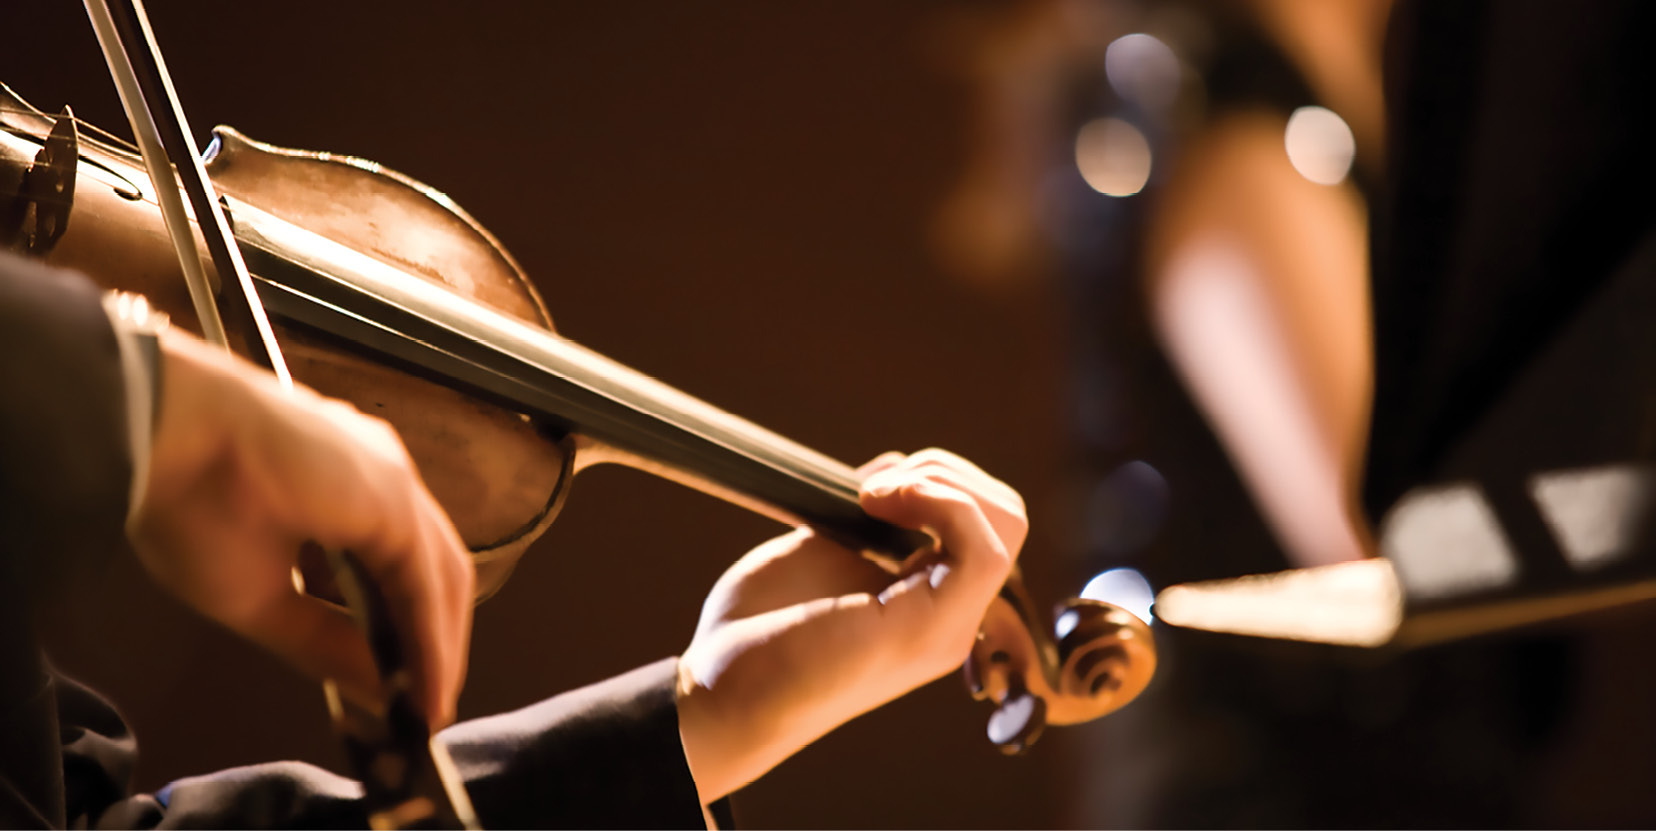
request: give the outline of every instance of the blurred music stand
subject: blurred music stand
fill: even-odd
[[[1412,488],[1387,511],[1378,526],[1378,559],[1168,587],[1158,596],[1154,613],[1170,625],[1251,636],[1365,647],[1413,648],[1656,599],[1656,544],[1650,528],[1656,494],[1656,264],[1655,236],[1625,262],[1631,264],[1590,297],[1458,446],[1454,447],[1431,482]]]

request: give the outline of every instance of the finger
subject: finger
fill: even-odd
[[[295,520],[295,531],[327,547],[349,552],[361,565],[380,596],[399,642],[413,700],[434,729],[451,722],[464,669],[470,622],[470,581],[466,580],[469,558],[448,520],[426,490],[403,452],[349,454],[331,463],[333,486],[316,488],[313,500]]]
[[[864,479],[876,473],[893,467],[899,464],[906,458],[905,454],[895,451],[886,451],[855,469],[859,479]]]
[[[915,466],[936,465],[956,472],[976,489],[995,494],[997,499],[1009,501],[1022,501],[1015,489],[991,475],[974,463],[950,451],[935,447],[928,447],[907,456],[908,461]]]
[[[949,618],[945,626],[965,627],[968,639],[987,606],[1010,573],[1012,558],[977,501],[966,492],[928,478],[892,472],[889,480],[863,492],[862,507],[871,515],[903,527],[932,529],[940,538],[943,560],[927,569],[927,582],[913,586],[928,592],[907,590],[903,597],[928,594],[938,613]],[[923,620],[910,625],[925,625]]]
[[[452,722],[466,667],[471,620],[471,597],[474,578],[469,556],[445,516],[423,487],[409,497],[414,502],[406,551],[391,547],[357,552],[381,593],[401,641],[415,701],[435,730]]]
[[[972,496],[984,510],[997,534],[1014,556],[1018,554],[1027,536],[1028,522],[1023,501],[1017,493],[1003,486],[990,487],[978,479],[955,468],[936,461],[921,461],[912,468],[914,472],[946,486],[958,489]]]
[[[452,522],[431,494],[422,487],[423,498],[429,503],[428,519],[435,527],[433,531],[438,540],[441,562],[447,572],[443,585],[449,590],[444,607],[457,617],[443,630],[449,637],[452,660],[446,667],[446,685],[442,687],[445,706],[436,722],[445,725],[453,721],[458,698],[463,688],[469,664],[469,650],[475,605],[477,572],[475,562]]]
[[[332,420],[353,437],[354,448],[362,450],[346,469],[356,474],[351,496],[365,502],[354,516],[341,518],[340,538],[333,542],[357,556],[382,596],[400,642],[414,700],[434,730],[452,722],[466,667],[475,574],[469,555],[445,513],[426,489],[395,430],[383,421],[365,417],[346,404],[323,401]]]
[[[951,452],[937,448],[927,448],[908,456],[908,464],[918,469],[945,471],[951,474],[950,478],[969,491],[986,499],[1010,513],[1023,514],[1025,510],[1024,500],[1014,488],[989,474],[973,463]]]
[[[1027,537],[1028,522],[1023,501],[1016,491],[989,476],[974,465],[947,451],[930,448],[906,457],[902,462],[865,479],[864,489],[887,486],[907,476],[922,476],[969,495],[982,506],[996,534],[1015,559]]]
[[[256,621],[251,622],[245,633],[303,673],[317,679],[332,678],[338,682],[343,693],[354,701],[365,706],[372,706],[384,699],[377,668],[367,644],[350,615],[337,607],[293,592],[270,604]]]

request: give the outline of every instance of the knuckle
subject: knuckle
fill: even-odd
[[[966,487],[960,474],[952,468],[934,460],[922,463],[917,469],[918,473],[926,478],[942,483],[946,483],[956,487]]]
[[[317,394],[316,398],[319,403],[320,408],[332,418],[348,422],[356,422],[370,418],[364,414],[351,402],[341,399],[328,397]]]
[[[398,448],[402,447],[401,435],[391,423],[380,417],[362,413],[353,409],[366,428],[383,441],[393,444]]]
[[[365,441],[383,462],[394,469],[402,472],[411,471],[413,467],[413,462],[400,434],[393,425],[383,419],[358,413]]]
[[[952,463],[964,461],[958,455],[938,447],[933,446],[924,448],[910,455],[910,459],[918,465],[941,465],[946,466]]]
[[[1027,521],[1027,505],[1026,501],[1021,493],[1015,489],[1007,486],[1007,500],[1008,506],[1018,517]]]
[[[977,501],[953,483],[927,478],[916,483],[915,488],[917,494],[943,510],[980,510]]]

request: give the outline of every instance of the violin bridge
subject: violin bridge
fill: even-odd
[[[28,256],[43,257],[53,248],[66,230],[72,206],[79,157],[78,132],[71,109],[66,106],[29,166],[18,176],[5,170],[7,159],[0,159],[0,183],[16,182],[9,199],[0,205],[0,246]]]

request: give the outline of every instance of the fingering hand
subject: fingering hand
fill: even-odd
[[[932,448],[908,456],[890,452],[864,466],[860,503],[871,516],[934,535],[939,544],[911,556],[896,575],[808,528],[800,528],[756,547],[722,575],[706,601],[695,637],[680,662],[680,725],[690,766],[704,801],[712,801],[755,779],[810,742],[847,721],[959,667],[969,653],[985,610],[1005,582],[1028,531],[1023,501],[1015,491],[954,454]]]

